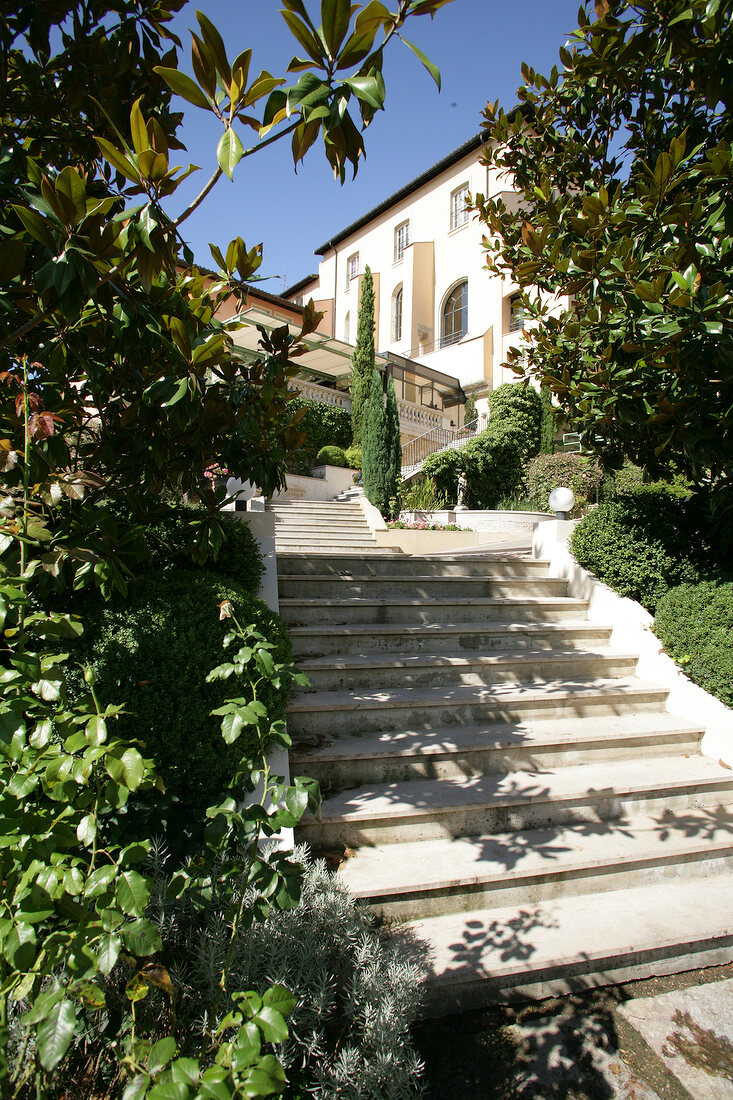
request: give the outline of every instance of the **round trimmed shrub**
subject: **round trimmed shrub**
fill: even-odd
[[[355,470],[362,469],[363,462],[362,451],[362,447],[358,445],[353,445],[344,451],[348,467]]]
[[[710,545],[703,532],[703,516],[694,499],[686,501],[654,488],[646,487],[641,491],[600,505],[583,518],[571,534],[570,548],[578,562],[621,595],[639,601],[653,614],[660,599],[668,589],[684,582],[696,583],[713,570],[714,562]]]
[[[655,619],[655,632],[663,644],[666,652],[681,665],[692,681],[719,699],[728,707],[733,707],[733,583],[718,583],[714,581],[707,581],[697,584],[684,584],[669,590],[658,602]]]
[[[324,465],[326,464],[338,467],[346,468],[349,464],[343,449],[336,446],[326,446],[321,448],[316,457],[316,465]]]
[[[598,461],[594,458],[572,453],[543,453],[530,460],[526,475],[527,495],[540,510],[547,511],[549,507],[548,499],[551,492],[559,486],[570,488],[575,495],[577,504],[581,506],[583,502],[594,501],[603,480],[603,472]]]
[[[209,714],[229,697],[248,694],[236,677],[206,684],[206,675],[226,656],[221,643],[231,624],[219,621],[219,603],[231,599],[240,624],[254,624],[276,647],[275,660],[290,662],[291,648],[284,624],[264,603],[252,597],[246,584],[203,569],[147,574],[130,586],[127,597],[88,604],[86,630],[79,647],[79,662],[91,664],[97,676],[96,693],[101,704],[125,702],[127,711],[117,719],[117,731],[127,738],[144,742],[146,753],[153,757],[169,794],[177,797],[194,816],[220,798],[243,755],[255,747],[246,732],[231,746],[226,745],[221,735],[220,718]],[[278,691],[267,684],[258,686],[257,695],[268,708],[271,722],[284,717],[291,685],[285,685]],[[72,692],[82,692],[85,686],[80,682],[71,685]]]

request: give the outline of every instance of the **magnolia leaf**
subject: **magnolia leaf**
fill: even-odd
[[[212,110],[212,104],[198,85],[188,76],[177,69],[155,66],[154,71],[160,75],[174,92],[194,105],[207,110]]]
[[[235,131],[229,126],[222,136],[217,147],[217,161],[223,172],[232,180],[234,169],[242,157],[244,152],[241,141]]]
[[[440,91],[441,88],[441,78],[439,70],[421,50],[415,45],[406,39],[403,35],[398,35],[401,39],[415,55],[420,61],[432,77]]]

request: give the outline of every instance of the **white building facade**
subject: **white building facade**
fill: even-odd
[[[324,314],[321,331],[352,344],[355,339],[361,282],[366,265],[372,270],[375,293],[375,347],[395,360],[394,374],[398,397],[444,411],[446,423],[463,424],[463,401],[445,403],[445,387],[430,379],[433,372],[457,379],[464,394],[474,393],[481,413],[488,393],[505,381],[516,381],[514,374],[502,367],[509,347],[521,341],[522,317],[517,286],[485,270],[484,227],[466,207],[468,195],[502,196],[509,209],[516,198],[501,178],[480,163],[482,136],[476,136],[316,249],[320,270],[286,290],[284,296],[300,303],[311,298]]]

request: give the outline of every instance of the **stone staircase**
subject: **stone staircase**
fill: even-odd
[[[313,685],[294,694],[287,721],[294,740],[290,769],[319,778],[324,792],[322,822],[304,821],[298,837],[340,864],[340,873],[356,897],[373,906],[423,965],[428,979],[428,1012],[443,1013],[494,1000],[551,995],[593,985],[717,964],[733,960],[733,773],[698,753],[702,730],[665,712],[666,690],[635,678],[636,656],[609,648],[610,630],[587,622],[585,602],[567,597],[564,582],[548,578],[544,564],[522,559],[444,561],[371,552],[317,556],[278,554],[280,609],[289,625],[296,659]]]
[[[367,553],[376,549],[376,541],[367,523],[363,510],[357,500],[349,502],[296,501],[288,502],[268,502],[266,510],[274,515],[276,552],[303,554],[320,553],[347,553],[354,550],[360,553]]]

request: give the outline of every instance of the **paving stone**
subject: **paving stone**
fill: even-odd
[[[677,1080],[693,1100],[733,1100],[733,979],[675,991],[659,996],[634,999],[619,1007],[619,1012],[632,1028],[636,1030],[672,1076]]]

